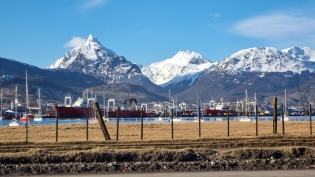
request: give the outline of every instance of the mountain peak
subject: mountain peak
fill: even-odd
[[[315,60],[315,51],[308,47],[289,47],[291,48],[284,49],[281,51],[286,53],[292,57],[298,59],[296,60],[305,61],[309,61],[314,62]]]
[[[188,51],[179,51],[176,55],[169,59],[166,59],[165,62],[167,63],[174,64],[178,65],[183,66],[190,64],[194,64],[197,65],[209,62],[209,61],[200,54],[196,52],[187,50]]]
[[[59,68],[67,69],[68,68],[76,63],[78,64],[76,65],[82,65],[78,63],[80,63],[82,58],[89,60],[95,61],[104,60],[114,57],[115,58],[117,58],[117,55],[113,51],[102,46],[100,42],[99,42],[91,33],[85,41],[80,45],[66,52],[65,56],[59,59],[54,63],[49,66],[48,68],[52,69]]]
[[[229,57],[225,59],[212,70],[225,71],[231,74],[235,74],[245,72],[286,72],[291,71],[295,73],[299,73],[307,69],[303,63],[299,62],[285,52],[279,50],[273,47],[256,47],[252,48],[241,50],[233,54]]]
[[[180,51],[175,55],[171,58],[166,60],[154,63],[148,66],[145,66],[141,68],[142,73],[150,79],[154,83],[158,85],[165,86],[172,84],[178,83],[184,80],[189,80],[189,85],[192,85],[196,80],[202,74],[204,70],[209,68],[215,65],[209,61],[200,54],[192,51],[186,50],[188,51]]]
[[[96,38],[91,34],[89,34],[88,39],[87,37],[86,42],[94,42],[98,43],[100,42],[96,39],[98,38]]]

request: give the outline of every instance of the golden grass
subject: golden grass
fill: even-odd
[[[60,124],[58,128],[58,142],[64,142],[87,141],[86,124]],[[56,142],[56,125],[30,125],[28,128],[28,142],[40,143],[43,142]],[[171,127],[171,123],[145,123],[143,129],[143,136],[144,140],[172,140]],[[199,123],[188,123],[174,122],[174,140],[193,139],[199,139]],[[201,138],[227,138],[227,122],[201,122]],[[230,122],[230,138],[251,138],[256,136],[256,122]],[[18,127],[0,127],[0,142],[22,142],[26,140],[26,129],[23,125]],[[141,124],[119,124],[119,135],[118,137],[119,141],[140,141]],[[310,136],[310,126],[309,122],[305,121],[303,122],[285,122],[285,136]],[[105,141],[102,131],[99,124],[89,124],[88,131],[88,141],[102,142]],[[259,128],[258,135],[260,137],[269,136],[273,136],[272,122],[259,122],[258,127]],[[117,128],[115,123],[105,123],[112,141],[116,141],[116,132]],[[278,135],[282,135],[282,127],[281,122],[278,122]],[[313,127],[315,128],[315,123],[313,123]]]

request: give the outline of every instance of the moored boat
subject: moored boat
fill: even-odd
[[[42,121],[42,116],[39,115],[34,117],[34,121]]]
[[[53,109],[59,114],[55,116],[57,116],[60,118],[83,118],[87,116],[89,104],[88,103],[89,99],[87,99],[87,95],[83,94],[83,96],[78,98],[75,102],[75,103],[72,104],[72,100],[71,96],[67,95],[65,97],[63,106],[55,105],[54,104]],[[94,98],[93,98],[89,100],[94,100]]]
[[[57,111],[59,118],[82,118],[86,117],[87,108],[79,107],[72,107],[60,106],[57,105],[53,106],[53,108],[56,112]]]
[[[241,116],[239,119],[240,122],[250,122],[253,120],[247,116]]]
[[[20,119],[22,121],[31,121],[31,117],[33,116],[24,114],[23,115]]]
[[[13,117],[12,122],[9,123],[9,126],[19,126],[19,124],[15,118],[14,119]]]
[[[204,110],[206,114],[205,116],[227,116],[227,105],[221,102],[222,103],[217,103],[213,100],[211,100],[210,103],[210,108],[204,108]],[[230,110],[230,116],[235,116],[236,114],[235,110]]]

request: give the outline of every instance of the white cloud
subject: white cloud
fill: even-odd
[[[222,16],[219,14],[209,14],[210,17],[218,18]]]
[[[82,7],[85,9],[89,9],[101,6],[105,4],[106,4],[107,0],[85,0],[85,2]]]
[[[281,13],[282,14],[274,14],[264,15],[258,16],[241,21],[234,24],[231,29],[233,33],[247,37],[269,39],[280,39],[299,38],[305,40],[305,38],[313,38],[315,35],[315,18],[311,18],[307,17],[290,15]]]
[[[70,48],[76,47],[82,44],[84,40],[84,39],[80,37],[73,37],[72,39],[63,45],[63,47],[72,47]]]

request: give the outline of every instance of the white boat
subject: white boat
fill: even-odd
[[[245,106],[245,116],[241,116],[239,119],[239,122],[250,122],[253,120],[247,116],[248,108],[247,110],[248,105],[246,104],[248,104],[247,91],[246,89],[245,96],[246,96],[245,101],[246,101]]]
[[[191,122],[199,122],[198,117],[194,117],[193,121]],[[200,117],[200,122],[204,122],[205,121],[201,118]]]
[[[289,121],[290,119],[289,115],[284,115],[283,117],[284,121]],[[281,116],[281,120],[282,122],[282,118]]]
[[[98,119],[96,118],[92,118],[94,119],[89,119],[89,123],[98,123]]]
[[[247,116],[241,116],[239,119],[240,122],[251,122],[252,121],[251,118],[250,118]]]
[[[42,121],[42,117],[41,104],[40,89],[39,87],[38,90],[38,107],[39,105],[38,111],[38,115],[37,115],[34,117],[34,121]]]
[[[14,119],[13,117],[12,122],[9,123],[9,126],[19,126],[19,124],[15,118]]]
[[[163,118],[161,117],[156,118],[158,119],[153,119],[156,121],[163,121]]]
[[[288,113],[287,101],[287,97],[286,90],[285,88],[285,97],[283,107],[284,112],[283,119],[285,121],[289,121],[290,119],[290,117]],[[282,118],[281,116],[281,120],[282,122]]]
[[[181,118],[173,117],[173,123],[174,122],[181,122],[183,120]],[[172,121],[171,117],[169,120],[170,123]]]
[[[34,118],[34,121],[42,121],[42,116],[38,115],[37,114]]]

